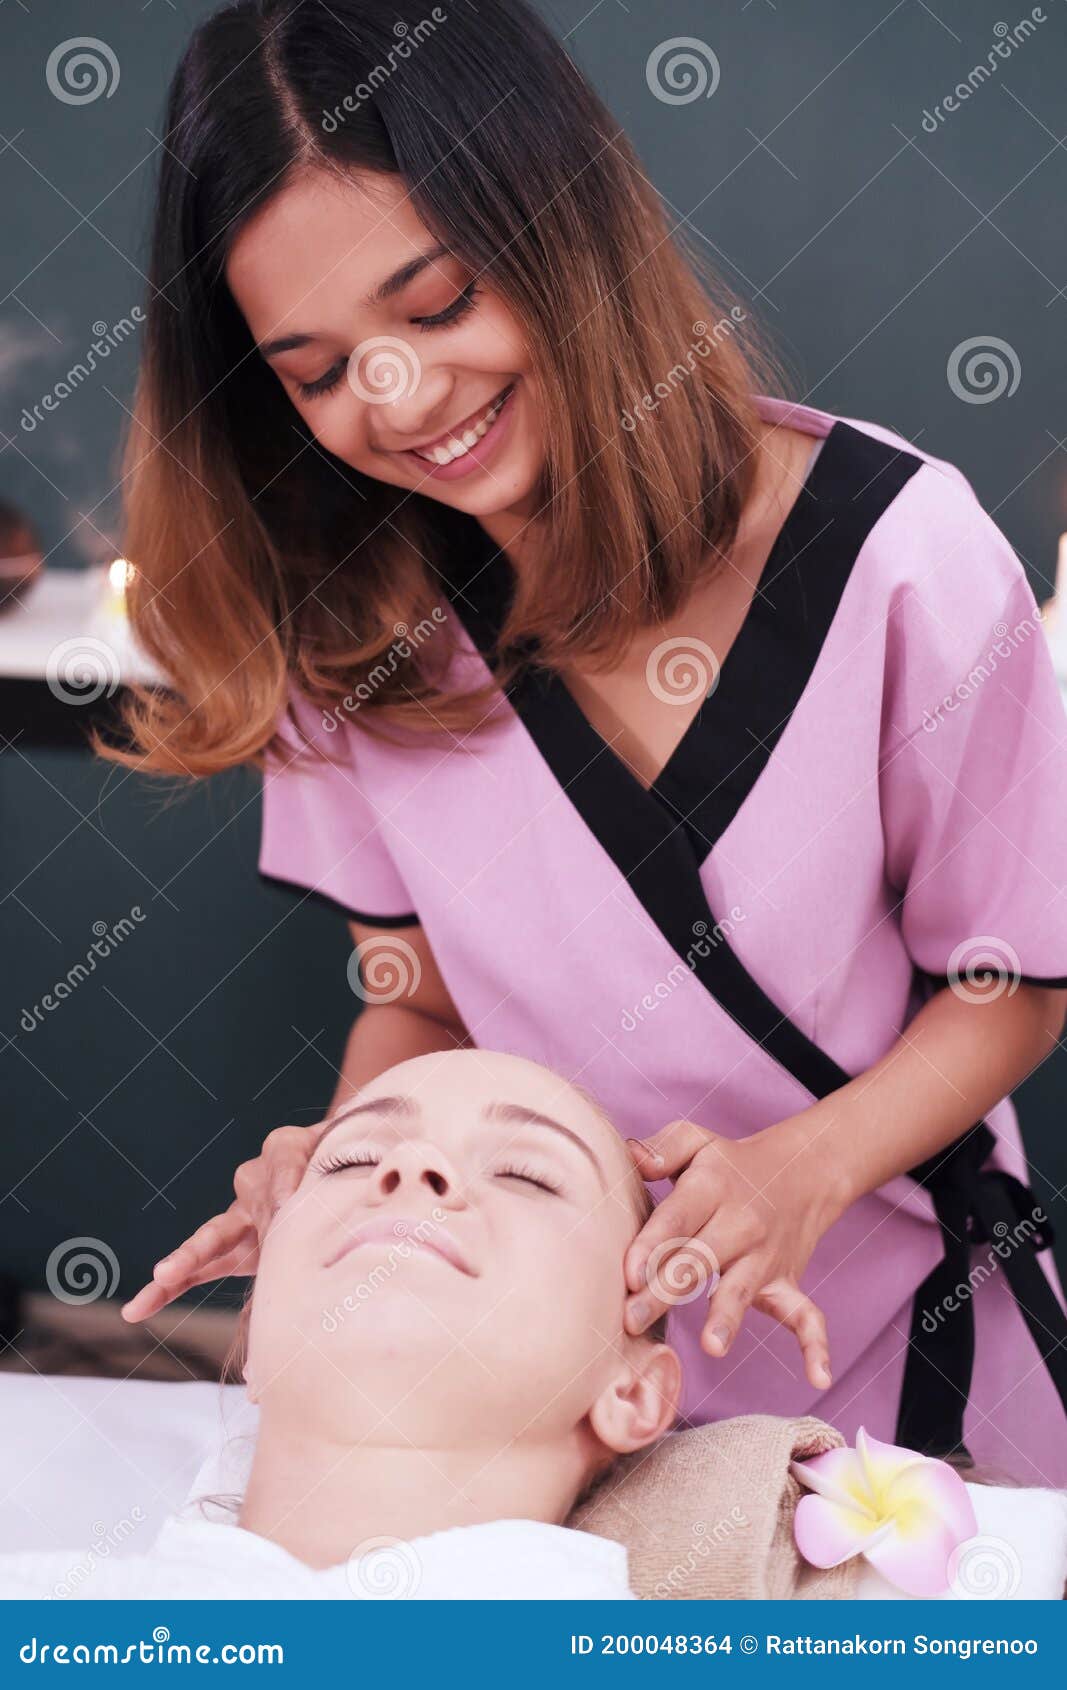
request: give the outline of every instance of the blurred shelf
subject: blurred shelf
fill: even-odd
[[[126,617],[115,609],[106,565],[76,570],[44,569],[18,600],[0,609],[0,735],[13,745],[82,749],[91,728],[117,729],[124,690],[129,683],[162,686],[166,680],[134,643]]]
[[[198,1307],[177,1303],[146,1322],[133,1326],[122,1320],[117,1299],[69,1306],[41,1291],[19,1298],[19,1326],[10,1344],[0,1343],[0,1372],[176,1381],[217,1380],[237,1335],[238,1310]]]

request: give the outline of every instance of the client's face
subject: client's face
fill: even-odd
[[[418,1441],[444,1432],[482,1442],[492,1433],[554,1436],[576,1425],[644,1343],[623,1333],[623,1252],[639,1227],[638,1183],[623,1141],[578,1092],[537,1064],[497,1052],[464,1051],[415,1058],[382,1074],[364,1088],[321,1142],[298,1191],[279,1211],[263,1246],[251,1317],[247,1376],[254,1396],[295,1392],[308,1410],[350,1433],[381,1421]]]

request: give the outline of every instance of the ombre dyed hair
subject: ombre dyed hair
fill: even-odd
[[[383,662],[400,626],[419,628],[441,603],[440,575],[472,548],[476,519],[424,496],[369,479],[322,449],[259,354],[224,279],[229,250],[242,226],[302,170],[396,175],[426,228],[510,308],[524,335],[541,394],[545,457],[535,505],[546,535],[540,562],[522,571],[493,664],[497,686],[527,661],[558,669],[582,657],[609,665],[637,627],[668,618],[730,550],[755,476],[758,421],[752,396],[777,384],[770,357],[758,347],[742,310],[702,267],[702,254],[672,229],[627,140],[558,41],[523,0],[449,5],[428,38],[426,0],[237,0],[207,19],[194,33],[170,86],[152,234],[143,359],[126,452],[126,552],[137,568],[127,600],[137,639],[173,683],[173,692],[134,688],[125,708],[130,743],[96,746],[114,760],[196,778],[263,758],[295,686],[326,710],[363,687],[360,723],[370,731],[464,732],[485,718],[489,689],[448,689],[451,620],[391,675]],[[412,51],[385,76],[405,38]]]

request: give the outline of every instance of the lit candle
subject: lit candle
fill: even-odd
[[[117,558],[108,566],[108,592],[105,605],[106,613],[111,616],[125,618],[126,612],[125,596],[134,574],[134,565],[124,558]]]

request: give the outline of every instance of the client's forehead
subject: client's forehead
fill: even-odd
[[[527,1124],[557,1131],[577,1142],[600,1169],[605,1187],[612,1188],[629,1175],[629,1158],[616,1131],[587,1096],[560,1076],[526,1058],[495,1051],[467,1050],[430,1054],[405,1061],[375,1077],[339,1113],[338,1131],[353,1117],[390,1117],[400,1125],[407,1121],[436,1125],[440,1130],[468,1121],[474,1113],[505,1133]]]

